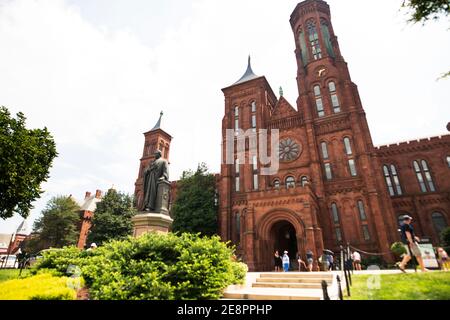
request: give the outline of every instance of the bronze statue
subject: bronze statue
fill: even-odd
[[[161,158],[162,154],[160,150],[154,152],[155,160],[145,169],[143,179],[144,177],[144,189],[143,210],[154,211],[157,203],[158,183],[162,181],[168,181],[169,177],[168,170],[168,165],[167,161]]]

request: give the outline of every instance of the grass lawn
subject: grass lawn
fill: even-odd
[[[0,269],[0,283],[8,280],[17,279],[19,274],[20,269]],[[23,269],[21,277],[26,276],[29,271],[28,270],[24,270]]]
[[[416,272],[418,273],[396,274],[368,275],[352,275],[353,285],[350,289],[352,297],[346,298],[352,300],[450,300],[450,272],[432,272],[426,273]]]

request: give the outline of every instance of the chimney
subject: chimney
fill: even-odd
[[[96,193],[95,198],[100,199],[102,195],[102,191],[100,190],[96,190]]]
[[[85,199],[89,198],[91,196],[91,192],[86,192],[85,197]]]

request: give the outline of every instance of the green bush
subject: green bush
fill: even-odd
[[[75,300],[77,295],[76,292],[76,287],[73,283],[73,279],[65,277],[55,277],[50,274],[40,274],[35,276],[23,279],[10,280],[2,283],[0,293],[0,300]]]
[[[443,230],[442,231],[440,235],[443,246],[450,247],[450,227],[448,227]]]
[[[65,272],[71,264],[79,267],[89,289],[90,297],[94,299],[105,300],[137,300],[174,299],[178,300],[193,299],[216,299],[220,298],[224,289],[231,284],[242,283],[245,277],[246,265],[232,261],[233,249],[228,247],[217,236],[209,238],[191,234],[164,234],[148,233],[137,239],[130,238],[126,240],[110,242],[90,252],[76,250],[72,247],[45,253],[43,259],[37,265],[36,269],[49,268],[57,270],[61,273]]]
[[[41,252],[42,257],[31,269],[31,273],[34,274],[41,273],[43,269],[45,273],[46,271],[50,272],[55,275],[57,274],[61,276],[66,275],[68,271],[70,266],[81,266],[87,263],[86,257],[89,255],[87,251],[83,251],[75,247],[66,247],[61,249],[48,249]]]
[[[400,257],[401,256],[407,253],[404,244],[401,242],[396,242],[391,245],[391,251],[396,255]]]

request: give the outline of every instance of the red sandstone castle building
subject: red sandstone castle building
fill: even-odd
[[[331,21],[330,8],[324,0],[309,0],[299,3],[292,13],[290,21],[293,31],[296,50],[298,98],[294,106],[281,95],[277,97],[265,77],[255,75],[249,62],[246,72],[236,83],[222,90],[226,99],[222,124],[222,162],[220,175],[216,175],[219,201],[219,233],[224,241],[230,241],[236,245],[238,254],[252,271],[272,270],[274,250],[288,250],[293,259],[296,252],[305,257],[306,250],[311,249],[317,257],[325,248],[337,251],[341,245],[349,244],[358,249],[373,253],[381,253],[384,261],[392,261],[390,245],[399,239],[399,217],[405,214],[412,215],[418,235],[427,237],[436,245],[440,242],[439,234],[448,224],[450,217],[450,135],[374,147],[356,84],[352,82],[346,62],[341,54]],[[233,160],[231,164],[226,160],[228,143],[227,134],[228,129],[257,133],[262,129],[270,131],[279,130],[279,149],[273,151],[268,143],[268,153],[279,156],[279,170],[273,175],[262,175],[265,166],[254,152],[262,148],[259,140],[255,147],[246,139],[244,161],[239,161],[236,145],[240,135],[235,135]],[[145,142],[135,187],[135,197],[139,208],[143,196],[142,177],[145,167],[154,159],[153,154],[156,149],[161,149],[163,158],[168,159],[172,137],[161,129],[161,117],[154,128],[145,134]],[[172,185],[172,200],[176,191],[176,181]]]
[[[450,135],[377,147],[373,145],[369,128],[356,84],[352,82],[346,62],[341,54],[333,28],[328,3],[320,0],[306,0],[297,5],[290,18],[296,48],[298,97],[294,106],[281,95],[277,97],[265,77],[254,75],[250,63],[242,79],[222,90],[225,97],[225,109],[222,124],[224,158],[226,151],[226,129],[279,130],[280,148],[269,152],[279,152],[280,166],[277,173],[269,176],[260,174],[263,167],[259,158],[250,156],[251,147],[246,143],[245,162],[226,164],[224,159],[218,183],[220,234],[223,239],[232,241],[238,247],[238,253],[252,270],[272,270],[274,250],[288,250],[292,259],[297,251],[304,257],[309,248],[318,256],[324,248],[338,250],[340,245],[348,243],[367,252],[388,253],[382,257],[388,261],[392,259],[389,253],[390,244],[399,240],[398,217],[405,214],[412,215],[418,235],[429,237],[434,244],[438,244],[440,231],[447,226],[450,218]]]

